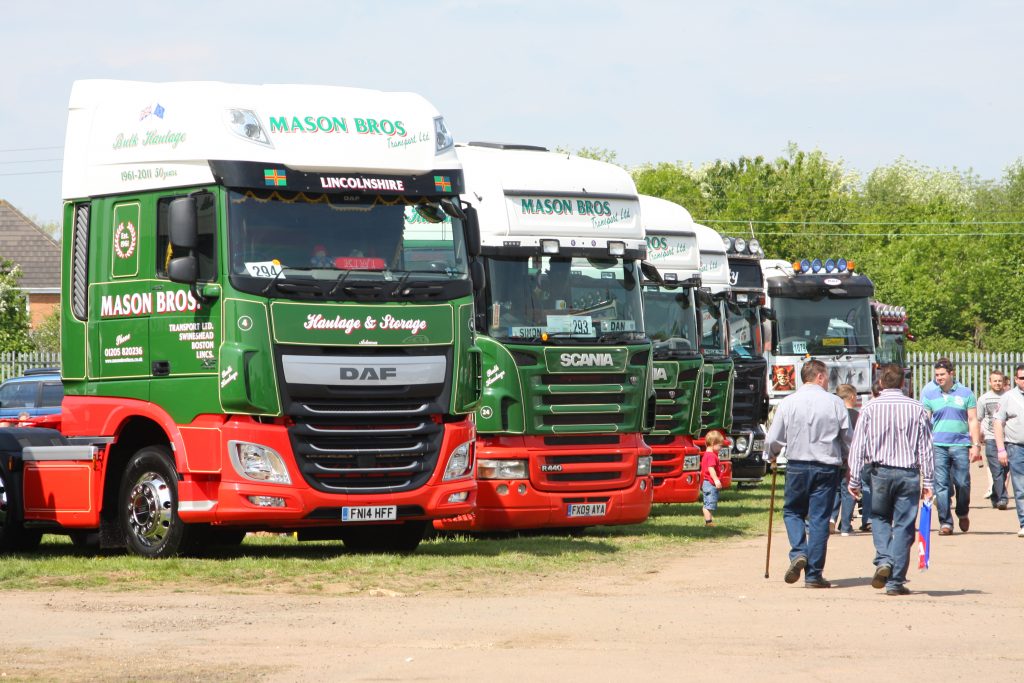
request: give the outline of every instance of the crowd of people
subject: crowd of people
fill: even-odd
[[[845,384],[835,394],[829,393],[827,368],[821,360],[808,360],[801,370],[802,386],[779,404],[766,437],[766,448],[773,465],[784,447],[787,457],[783,518],[790,546],[786,583],[795,584],[802,575],[807,588],[829,588],[832,584],[823,576],[830,534],[837,529],[843,536],[852,533],[853,511],[858,500],[862,505],[861,531],[871,531],[874,547],[872,586],[894,597],[911,593],[905,584],[916,533],[919,506],[923,500],[933,501],[939,523],[938,536],[952,536],[955,525],[962,534],[970,531],[970,464],[986,458],[993,481],[989,497],[993,507],[1005,510],[1009,503],[1007,478],[1012,485],[1020,537],[1024,537],[1024,364],[1015,367],[1012,390],[998,371],[989,375],[989,390],[978,399],[970,389],[957,381],[952,361],[941,357],[934,365],[934,379],[922,390],[920,402],[903,394],[904,370],[896,364],[881,367],[873,398],[858,410],[856,390]]]

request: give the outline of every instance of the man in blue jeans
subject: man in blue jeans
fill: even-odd
[[[1018,537],[1024,537],[1024,365],[1018,365],[1014,372],[1014,388],[1005,393],[997,411],[993,418],[993,427],[999,460],[1002,465],[1009,466],[1019,526]]]
[[[801,370],[802,386],[779,404],[766,437],[766,449],[773,464],[784,446],[787,460],[783,517],[791,548],[789,555],[790,565],[785,574],[786,583],[796,583],[805,569],[805,586],[812,588],[829,588],[832,584],[823,577],[829,534],[829,520],[842,466],[847,458],[851,438],[849,417],[842,399],[827,391],[828,383],[827,369],[823,362],[813,359],[805,362]]]
[[[872,586],[877,589],[886,588],[886,595],[897,596],[910,594],[905,586],[911,549],[915,538],[915,523],[920,497],[931,498],[934,463],[930,418],[922,403],[904,395],[901,389],[904,379],[902,367],[894,364],[882,366],[879,378],[881,391],[878,397],[867,404],[862,410],[854,433],[849,462],[850,470],[849,492],[859,498],[863,473],[870,469],[873,489],[870,515],[875,553]]]
[[[948,358],[939,358],[934,365],[934,381],[928,383],[921,392],[921,402],[932,415],[932,437],[935,459],[935,499],[940,526],[939,536],[947,536],[953,533],[952,497],[956,497],[955,510],[960,531],[969,531],[970,479],[969,463],[980,461],[982,442],[975,395],[970,389],[956,381],[953,364]]]

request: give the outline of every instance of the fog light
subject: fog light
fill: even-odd
[[[463,491],[465,492],[454,493],[449,496],[448,501],[450,503],[459,503],[464,502],[468,499],[469,491]]]
[[[509,490],[508,485],[504,484],[500,484],[496,489],[497,494],[503,496],[508,494]]]
[[[647,481],[648,480],[644,479],[640,481],[640,490],[642,491],[646,491],[647,487]]]
[[[286,503],[285,499],[281,497],[265,496],[247,496],[250,503],[259,507],[286,507]]]
[[[517,492],[521,495],[525,495],[527,492],[527,486],[524,484],[519,484],[517,488]]]

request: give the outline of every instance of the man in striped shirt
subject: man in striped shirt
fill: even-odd
[[[894,364],[882,366],[879,379],[882,390],[879,396],[865,405],[855,428],[849,461],[850,470],[849,489],[855,498],[860,498],[861,477],[866,469],[871,472],[872,499],[871,520],[873,540],[876,552],[872,586],[877,589],[886,588],[886,595],[905,595],[910,592],[905,586],[911,548],[915,539],[915,522],[920,498],[931,499],[934,473],[934,454],[929,413],[921,402],[905,396],[901,390],[904,379],[902,368]]]

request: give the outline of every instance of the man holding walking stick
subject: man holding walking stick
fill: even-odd
[[[779,404],[766,437],[766,447],[773,465],[782,448],[786,446],[787,466],[784,496],[783,517],[791,548],[789,555],[790,565],[785,574],[786,583],[796,583],[805,569],[805,586],[813,588],[829,588],[832,584],[823,577],[829,534],[829,520],[842,467],[847,458],[851,438],[849,417],[843,400],[827,391],[828,381],[827,368],[823,362],[813,359],[805,362],[801,370],[802,386]]]
[[[870,402],[862,409],[854,434],[850,457],[849,491],[855,497],[859,497],[861,477],[865,470],[871,470],[872,504],[870,512],[875,555],[872,586],[877,589],[885,588],[888,596],[899,596],[911,593],[905,586],[910,553],[915,537],[915,522],[921,497],[931,499],[935,458],[932,441],[930,415],[922,403],[904,395],[901,389],[904,379],[902,367],[892,364],[881,367],[879,379],[882,390],[878,398]]]

